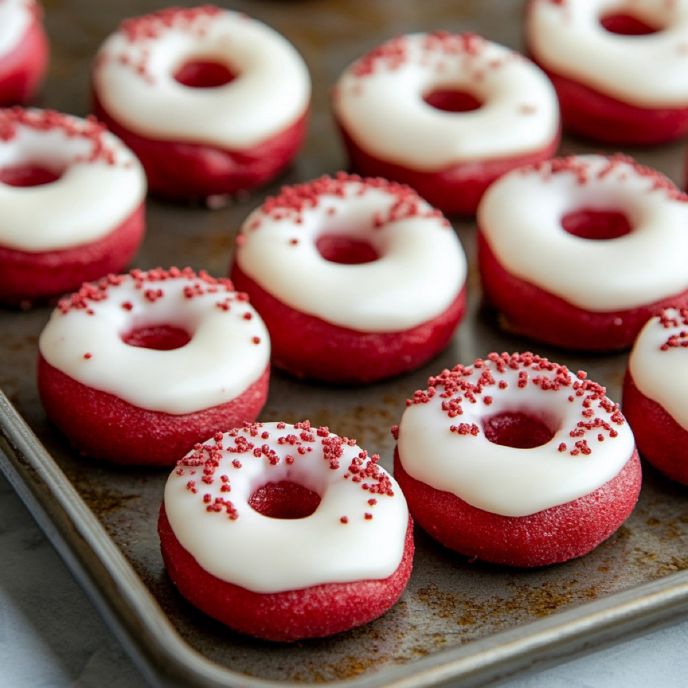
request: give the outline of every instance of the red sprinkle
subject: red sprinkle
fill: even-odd
[[[0,109],[0,141],[10,141],[15,138],[21,128],[28,128],[38,131],[50,131],[59,130],[68,138],[72,139],[76,138],[88,141],[91,147],[90,152],[80,159],[84,162],[101,162],[113,166],[117,163],[115,151],[104,139],[108,129],[91,116],[82,120],[51,110],[28,110],[18,107]]]

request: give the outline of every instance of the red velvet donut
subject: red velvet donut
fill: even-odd
[[[404,492],[415,520],[439,543],[469,557],[508,566],[529,567],[559,563],[586,554],[612,535],[632,512],[640,492],[641,470],[631,431],[616,406],[604,394],[604,388],[586,379],[584,372],[573,376],[567,369],[532,354],[491,354],[487,360],[478,360],[471,366],[458,366],[429,380],[429,389],[416,392],[396,431],[395,475]]]
[[[272,29],[243,15],[209,5],[192,8],[171,8],[124,21],[102,47],[96,61],[93,78],[95,113],[138,154],[146,171],[151,190],[159,195],[180,199],[204,199],[225,196],[261,186],[279,174],[295,156],[305,137],[311,85],[306,67],[295,49]]]
[[[0,302],[15,304],[29,302],[61,294],[77,288],[83,283],[123,269],[133,258],[142,240],[145,229],[145,178],[142,168],[129,150],[100,124],[51,111],[15,109],[0,110],[0,203],[4,209],[0,221]],[[37,160],[35,151],[37,147],[43,151]],[[2,164],[1,158],[11,160],[12,164]]]
[[[411,573],[414,547],[412,525],[402,493],[389,475],[351,441],[330,434],[326,427],[313,432],[308,424],[265,423],[247,427],[219,436],[181,461],[168,482],[158,524],[162,553],[170,578],[190,603],[238,632],[274,641],[288,641],[332,635],[372,621],[393,606],[404,590]],[[364,475],[369,489],[365,490],[351,478]],[[221,578],[209,570],[218,566],[227,570]],[[212,555],[227,550],[224,563]],[[367,575],[365,571],[384,571],[383,577]],[[194,479],[202,468],[204,483]],[[319,484],[320,495],[313,491],[313,481]],[[179,540],[189,540],[188,550]],[[299,581],[299,587],[291,588],[292,581]],[[253,444],[262,448],[254,455]],[[359,454],[365,457],[349,464]],[[182,534],[176,534],[171,519]]]
[[[437,32],[397,37],[378,47],[352,64],[340,78],[333,94],[334,111],[353,169],[367,176],[379,176],[408,184],[433,205],[447,213],[473,214],[486,188],[497,178],[515,167],[549,158],[555,154],[559,141],[559,118],[556,94],[542,72],[522,56],[473,34],[453,34]]]
[[[280,196],[269,200],[246,220],[239,235],[231,276],[238,288],[248,293],[271,333],[274,364],[294,375],[338,383],[368,383],[415,369],[445,348],[465,311],[465,256],[449,223],[407,187],[380,180],[341,175],[283,189]]]
[[[688,278],[682,257],[688,249],[688,238],[683,228],[688,224],[688,198],[661,174],[620,156],[572,156],[513,171],[496,182],[487,192],[478,211],[478,258],[485,301],[499,311],[507,330],[553,345],[577,350],[606,351],[629,348],[645,321],[662,307],[688,305]]]
[[[570,132],[610,144],[653,145],[673,140],[688,133],[688,79],[684,78],[683,37],[688,27],[685,17],[686,5],[682,0],[662,6],[647,0],[636,2],[622,2],[609,13],[609,2],[577,3],[573,0],[531,0],[528,4],[526,37],[530,54],[551,79],[559,99],[564,127]]]
[[[623,409],[635,435],[641,456],[672,480],[688,485],[688,422],[685,411],[687,398],[686,383],[688,368],[688,309],[666,309],[649,320],[638,336],[630,357],[623,390]]]
[[[42,25],[42,14],[40,6],[32,0],[4,0],[0,12],[0,106],[26,103],[32,99],[41,84],[48,66],[49,52],[48,41]]]
[[[46,413],[81,453],[117,463],[148,465],[172,465],[198,442],[221,429],[255,419],[266,401],[269,378],[269,343],[265,326],[242,294],[237,294],[228,280],[217,280],[204,273],[197,275],[190,270],[133,271],[130,275],[111,276],[99,283],[84,285],[79,292],[61,301],[40,338],[37,384]]]

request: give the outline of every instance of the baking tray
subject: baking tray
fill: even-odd
[[[379,621],[333,638],[282,646],[240,637],[191,608],[176,592],[164,572],[156,535],[156,519],[167,471],[117,468],[78,458],[45,419],[34,385],[37,338],[51,308],[39,307],[26,312],[0,311],[0,422],[1,468],[152,684],[195,686],[286,686],[328,683],[359,688],[382,686],[476,685],[538,663],[548,662],[678,617],[688,608],[688,505],[685,491],[647,469],[640,502],[631,518],[611,539],[585,558],[547,569],[514,571],[473,563],[444,550],[417,531],[417,557],[410,585],[400,602]],[[507,0],[445,2],[438,0],[237,0],[231,6],[261,18],[285,34],[305,56],[315,81],[313,114],[307,146],[288,174],[271,187],[216,211],[149,201],[149,233],[135,264],[139,266],[186,264],[225,275],[236,230],[249,211],[280,185],[339,170],[345,161],[328,108],[328,91],[344,65],[389,36],[413,30],[473,30],[515,48],[521,47],[522,2]],[[393,444],[388,428],[400,418],[405,398],[431,374],[458,361],[467,362],[492,350],[524,350],[535,345],[501,333],[493,317],[479,309],[480,291],[475,265],[473,224],[455,223],[470,260],[468,314],[448,350],[421,371],[365,388],[344,388],[302,383],[275,372],[263,419],[308,419],[358,439],[363,447],[380,453],[389,469]],[[47,26],[53,42],[51,73],[41,104],[80,114],[88,113],[88,70],[97,46],[122,18],[164,6],[161,0],[46,0]],[[626,356],[577,356],[538,346],[536,350],[576,369],[585,368],[618,399]],[[630,152],[679,181],[682,153],[679,145]],[[564,141],[563,152],[601,150],[573,141]]]

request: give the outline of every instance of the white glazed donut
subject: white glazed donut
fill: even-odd
[[[211,442],[181,460],[165,486],[164,508],[172,529],[180,543],[206,571],[218,578],[255,592],[270,593],[299,589],[322,584],[386,578],[396,570],[401,561],[408,522],[408,512],[405,499],[394,479],[352,441],[337,436],[324,429],[311,428],[309,424],[261,423],[225,433],[217,444]],[[315,512],[304,518],[286,520],[263,516],[248,503],[252,495],[262,485],[284,481],[294,482],[318,494],[321,500]]]
[[[109,37],[98,54],[94,80],[97,97],[109,114],[122,125],[143,136],[159,139],[207,144],[236,151],[252,148],[283,131],[303,116],[308,107],[310,95],[310,79],[304,62],[288,41],[269,27],[242,14],[207,5],[190,9],[173,8],[123,22],[121,29]],[[241,76],[224,86],[191,90],[175,80],[174,73],[187,61],[204,59],[220,62]]]
[[[521,55],[473,34],[438,34],[412,34],[392,39],[352,64],[339,79],[334,94],[333,107],[354,165],[362,174],[386,177],[412,185],[429,201],[446,212],[473,212],[481,190],[501,173],[519,164],[554,155],[559,135],[559,115],[555,92],[543,72]],[[430,105],[425,98],[438,91],[461,91],[475,98],[480,107],[470,112],[444,111]]]
[[[557,92],[565,128],[580,135],[610,144],[621,145],[651,145],[673,140],[688,132],[688,0],[530,0],[527,11],[526,34],[529,52],[535,61],[547,72]]]
[[[646,108],[661,107],[688,107],[688,2],[684,0],[638,0],[620,2],[616,0],[533,0],[529,6],[528,19],[529,46],[537,60],[547,68],[558,74],[570,77],[622,101]],[[661,27],[661,31],[641,37],[609,33],[599,21],[610,12],[619,13],[626,10],[653,26]]]
[[[47,110],[13,108],[0,111],[0,300],[11,303],[31,301],[65,293],[78,288],[82,283],[125,269],[136,252],[144,235],[146,182],[142,166],[129,149],[99,123]]]
[[[110,276],[100,285],[87,285],[78,293],[61,301],[40,336],[39,351],[47,363],[86,386],[110,393],[139,408],[180,415],[224,403],[236,397],[260,377],[269,363],[270,347],[268,334],[262,321],[245,296],[234,291],[231,282],[212,278],[204,273],[195,274],[189,269],[168,271],[158,269],[146,271],[134,270],[128,275]],[[161,325],[176,327],[188,333],[190,340],[182,347],[167,351],[128,345],[123,338],[133,330]]]
[[[478,220],[481,231],[500,263],[512,274],[560,297],[570,303],[592,312],[616,311],[654,302],[688,289],[688,274],[684,257],[688,254],[688,199],[668,180],[656,171],[641,167],[628,158],[617,156],[582,155],[558,159],[512,172],[495,183],[487,193],[479,209]],[[583,210],[618,211],[627,216],[632,232],[612,240],[585,240],[564,230],[562,220],[567,213]]]
[[[332,635],[371,621],[387,611],[402,594],[411,573],[413,554],[413,526],[403,494],[392,477],[377,464],[379,457],[360,449],[354,440],[332,434],[327,427],[313,428],[307,420],[292,425],[281,422],[247,424],[225,433],[219,433],[181,460],[167,482],[158,528],[163,556],[170,579],[190,602],[214,618],[243,633],[273,640],[287,641]]]
[[[290,307],[342,327],[369,332],[392,332],[411,328],[437,316],[447,309],[463,286],[466,276],[466,259],[458,239],[446,219],[410,189],[380,180],[363,179],[353,176],[339,175],[336,179],[324,177],[308,184],[286,188],[280,196],[269,200],[249,216],[241,228],[235,262],[243,272]],[[352,266],[328,261],[320,254],[316,244],[321,235],[337,235],[369,242],[381,256],[376,260]]]
[[[237,287],[247,292],[266,323],[273,342],[273,363],[297,376],[349,384],[375,381],[417,368],[445,347],[465,312],[466,258],[450,223],[409,187],[381,179],[367,179],[343,173],[284,189],[249,216],[239,233],[231,275]]]
[[[605,351],[630,347],[642,325],[658,308],[688,303],[688,275],[683,257],[688,254],[688,199],[666,177],[623,156],[584,155],[558,159],[515,170],[497,181],[487,192],[478,210],[480,270],[486,299],[503,314],[507,328],[537,340],[572,349]]]
[[[628,369],[635,385],[642,394],[657,403],[669,413],[672,418],[688,432],[688,353],[688,309],[668,309],[649,320],[637,338],[630,356]]]
[[[629,359],[627,373],[624,380],[623,401],[624,412],[633,429],[641,455],[656,468],[672,479],[683,484],[688,483],[688,307],[679,309],[669,308],[661,311],[647,322],[636,339]]]
[[[616,405],[607,398],[603,387],[580,376],[572,375],[566,368],[531,354],[494,355],[471,366],[458,366],[431,379],[429,390],[416,395],[402,417],[398,431],[398,449],[404,468],[409,475],[439,490],[450,492],[474,507],[502,516],[523,517],[577,499],[594,491],[616,476],[634,452],[633,434]],[[552,433],[547,443],[526,449],[503,446],[489,440],[485,428],[486,419],[515,411],[524,412],[542,420]]]
[[[52,183],[28,188],[20,188],[0,182],[0,204],[2,211],[0,222],[0,245],[31,253],[69,248],[101,239],[134,213],[144,201],[146,192],[145,174],[138,160],[124,144],[95,121],[82,119],[48,110],[25,109],[0,110],[0,169],[4,173],[9,169],[37,165],[57,174],[59,178]]]
[[[641,468],[632,433],[618,406],[608,398],[604,387],[588,379],[584,370],[574,374],[565,367],[531,353],[492,353],[468,366],[458,365],[429,379],[427,389],[415,391],[394,433],[398,439],[394,473],[405,495],[414,520],[440,543],[473,559],[520,567],[541,566],[561,562],[586,554],[615,532],[634,509],[640,489]]]
[[[266,328],[244,294],[236,292],[230,280],[213,278],[203,272],[196,274],[190,268],[161,270],[132,270],[128,275],[110,275],[97,283],[86,284],[76,293],[61,300],[39,339],[38,388],[48,416],[82,453],[121,464],[172,465],[197,443],[220,430],[255,420],[265,402],[268,390],[270,345]]]

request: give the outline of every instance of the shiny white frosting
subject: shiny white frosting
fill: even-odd
[[[17,122],[15,136],[8,140],[0,140],[0,168],[32,164],[39,164],[50,169],[65,170],[59,179],[49,184],[30,187],[15,187],[0,182],[0,245],[28,252],[37,252],[70,248],[100,239],[111,232],[137,209],[146,197],[146,178],[139,161],[121,141],[110,133],[102,132],[102,142],[114,155],[113,164],[99,159],[89,160],[95,144],[91,138],[67,133],[59,127],[44,131]],[[78,127],[88,128],[85,121],[75,117],[64,116]]]
[[[667,309],[663,312],[668,318],[676,317],[676,324],[667,328],[662,325],[659,317],[654,317],[649,320],[639,334],[630,355],[629,362],[629,370],[636,386],[642,394],[659,404],[680,425],[688,431],[688,348],[680,346],[661,348],[670,336],[688,332],[688,325],[679,318],[676,309]],[[684,335],[681,339],[685,341],[688,337]]]
[[[654,187],[658,178],[641,174],[631,162],[615,158],[613,169],[607,173],[610,158],[594,155],[571,157],[577,167],[585,169],[585,182],[570,170],[551,171],[551,163],[515,170],[502,177],[488,189],[478,209],[478,224],[498,260],[508,272],[581,308],[595,312],[606,312],[633,308],[675,295],[688,288],[688,275],[685,258],[688,254],[688,203],[672,197],[678,190]],[[609,240],[590,240],[574,236],[563,229],[560,221],[567,213],[581,209],[614,210],[624,212],[632,227],[630,234]]]
[[[15,48],[19,43],[30,26],[34,16],[35,8],[35,3],[31,0],[0,0],[0,58]]]
[[[629,3],[616,0],[567,0],[557,3],[547,0],[535,0],[530,3],[527,18],[527,35],[529,48],[535,59],[547,69],[580,82],[624,102],[643,107],[688,107],[688,0],[635,0]],[[606,15],[625,11],[663,29],[655,33],[639,36],[627,36],[610,33],[598,21]]]
[[[362,488],[363,482],[353,482],[351,473],[345,478],[351,462],[362,450],[357,446],[344,446],[338,468],[333,469],[323,455],[322,437],[316,435],[314,443],[300,443],[313,450],[300,455],[293,444],[277,442],[280,437],[299,436],[302,431],[291,425],[263,422],[257,431],[269,433],[269,438],[253,437],[246,428],[237,432],[258,447],[267,444],[280,460],[273,466],[265,456],[254,457],[253,452],[237,454],[223,450],[219,456],[219,465],[210,484],[201,481],[202,470],[180,464],[172,473],[165,487],[164,507],[172,529],[179,542],[207,572],[220,579],[259,593],[274,593],[305,588],[322,584],[386,578],[394,573],[402,559],[408,522],[408,509],[402,492],[392,477],[380,469],[390,482],[394,496],[374,494]],[[318,493],[322,500],[313,514],[301,519],[282,519],[263,516],[247,503],[254,491],[268,482],[294,481]],[[217,498],[230,499],[238,517],[232,521],[224,511],[210,513],[206,507]],[[230,491],[222,492],[221,474],[228,476]],[[221,441],[225,447],[234,446],[234,439],[226,433]],[[196,481],[196,494],[187,487],[190,480]],[[240,461],[240,469],[232,465],[233,459]],[[288,454],[295,458],[292,464],[286,462]],[[377,504],[369,505],[370,498],[376,499]]]
[[[550,145],[559,133],[559,113],[556,95],[552,86],[541,70],[528,60],[506,48],[478,37],[473,38],[479,48],[474,52],[460,51],[448,53],[436,46],[427,47],[428,34],[412,34],[401,38],[408,56],[400,63],[389,66],[379,60],[371,73],[357,75],[362,59],[348,67],[337,83],[333,103],[335,114],[341,126],[362,149],[378,158],[424,171],[435,171],[463,162],[503,158],[536,152]],[[424,96],[437,89],[466,90],[484,102],[478,110],[454,113],[436,109],[424,101]]]
[[[109,37],[100,50],[94,72],[94,87],[99,101],[112,117],[131,131],[152,138],[213,145],[233,150],[251,148],[278,134],[298,120],[307,110],[310,98],[310,78],[303,59],[286,39],[263,23],[236,12],[222,11],[219,15],[201,16],[190,24],[181,22],[161,31],[156,38],[132,41],[120,30]],[[190,88],[176,81],[173,75],[179,67],[191,60],[213,60],[226,65],[240,76],[224,86],[212,88]],[[146,75],[139,74],[135,66],[143,62],[147,65]]]
[[[509,385],[504,391],[491,386],[484,391],[494,399],[489,406],[479,394],[475,403],[463,402],[463,415],[450,419],[440,407],[444,400],[438,393],[427,403],[408,406],[399,425],[398,449],[401,463],[408,474],[436,489],[451,493],[473,506],[488,512],[510,517],[527,516],[590,494],[616,476],[633,455],[634,439],[628,423],[611,425],[619,433],[600,442],[596,439],[597,429],[585,435],[592,453],[572,455],[570,451],[574,441],[568,434],[582,418],[584,395],[576,397],[570,386],[544,391],[531,383],[522,388],[517,385],[519,370],[507,369],[502,375],[490,363],[489,368],[497,381],[503,380]],[[557,429],[550,441],[538,447],[522,449],[494,444],[486,438],[482,424],[484,419],[505,411],[520,411],[547,418],[550,429]],[[452,433],[450,425],[476,423],[480,429],[477,435]],[[610,415],[593,403],[596,414],[608,421]],[[466,380],[476,383],[480,372],[474,368]],[[550,373],[529,371],[529,376],[542,375],[553,377]],[[567,444],[567,451],[558,450],[561,443]],[[573,393],[574,401],[568,401]]]
[[[90,303],[91,316],[83,309],[72,309],[64,314],[59,308],[54,311],[39,340],[39,351],[48,363],[70,377],[87,386],[114,395],[135,406],[149,410],[179,415],[194,412],[231,401],[259,379],[268,365],[270,352],[269,336],[262,320],[247,301],[236,301],[236,292],[207,292],[189,299],[184,296],[183,289],[200,281],[182,277],[147,284],[141,289],[136,287],[134,278],[126,277],[121,284],[110,286],[106,300]],[[135,328],[165,324],[181,328],[193,336],[185,346],[170,351],[161,351],[127,345],[120,337]],[[165,295],[152,303],[146,298],[144,290],[162,289]],[[230,308],[227,312],[216,304],[230,298]],[[121,306],[126,301],[133,305],[129,311]],[[244,313],[251,313],[251,320],[244,319]],[[253,340],[254,336],[261,339],[257,345]]]
[[[398,198],[383,188],[374,188],[361,181],[352,180],[343,184],[343,195],[327,194],[320,196],[317,205],[305,208],[302,213],[286,213],[278,219],[262,207],[252,213],[242,227],[243,242],[238,245],[235,258],[241,270],[279,300],[295,309],[339,326],[367,332],[395,332],[419,325],[443,313],[455,299],[466,281],[466,258],[455,232],[440,214],[422,215],[433,212],[431,206],[414,195],[421,215],[386,222],[375,227],[375,219],[390,212]],[[323,234],[345,236],[369,241],[381,255],[379,259],[369,263],[350,265],[339,264],[325,260],[316,249],[316,239]]]

